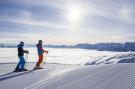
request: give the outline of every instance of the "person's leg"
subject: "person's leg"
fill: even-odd
[[[39,67],[43,60],[43,55],[38,55],[39,57],[39,59],[36,65],[38,67]]]
[[[19,56],[19,61],[14,71],[15,72],[20,72],[22,70],[20,69],[21,63],[21,58]]]
[[[16,69],[20,69],[21,62],[21,58],[19,56],[19,61],[16,67]]]
[[[25,60],[23,56],[19,57],[21,58],[21,65],[20,69],[23,70],[25,65]]]

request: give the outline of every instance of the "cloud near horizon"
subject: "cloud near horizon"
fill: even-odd
[[[16,43],[20,41],[24,41],[28,43],[32,43],[37,42],[38,39],[42,39],[47,44],[66,44],[87,43],[108,42],[118,42],[135,41],[135,29],[135,5],[134,7],[135,1],[133,0],[80,0],[33,0],[35,1],[29,0],[3,0],[5,1],[0,1],[0,43]]]

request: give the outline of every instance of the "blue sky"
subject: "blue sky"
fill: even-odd
[[[47,44],[66,44],[87,43],[110,42],[124,42],[128,41],[132,42],[135,41],[135,4],[135,0],[0,0],[0,43],[18,43],[19,41],[23,41],[27,43],[34,43],[41,39]]]

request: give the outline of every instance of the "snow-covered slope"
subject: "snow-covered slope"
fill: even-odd
[[[3,69],[0,69],[0,70],[4,72],[5,72],[3,76],[3,74],[0,75],[0,88],[3,89],[134,89],[135,87],[135,65],[134,63],[130,64],[126,64],[122,63],[121,64],[117,64],[101,65],[90,65],[86,66],[68,65],[49,64],[47,64],[44,68],[44,70],[42,70],[27,72],[18,73],[6,75],[6,74],[13,65],[9,65],[9,64],[6,65],[0,65],[1,67],[0,68],[3,66]],[[7,66],[12,66],[9,68],[4,68]]]
[[[87,65],[93,65],[97,64],[95,65],[100,64],[110,64],[123,63],[134,63],[135,61],[135,52],[128,52],[126,53],[121,53],[113,55],[103,55],[96,57],[95,58],[90,60],[90,61],[85,64]]]

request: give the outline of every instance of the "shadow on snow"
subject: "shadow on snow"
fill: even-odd
[[[0,81],[2,81],[12,78],[23,75],[27,74],[32,72],[32,69],[31,71],[21,72],[10,72],[6,74],[0,76]]]

